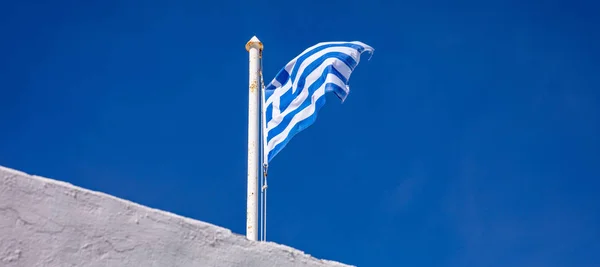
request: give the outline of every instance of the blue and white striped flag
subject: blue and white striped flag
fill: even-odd
[[[349,92],[348,81],[352,73],[360,61],[360,57],[363,52],[373,53],[373,48],[359,41],[351,42],[323,42],[310,47],[293,59],[282,69],[265,89],[263,103],[263,129],[264,155],[265,163],[270,162],[276,154],[280,152],[295,135],[315,122],[318,110],[325,104],[325,93],[334,92],[343,103]]]

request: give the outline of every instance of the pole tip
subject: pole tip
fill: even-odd
[[[253,36],[247,43],[245,47],[248,52],[252,47],[260,49],[258,50],[263,50],[263,45],[261,41],[255,36]]]

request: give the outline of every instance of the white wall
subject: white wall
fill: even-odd
[[[48,266],[65,267],[72,266],[81,267],[96,266],[119,267],[137,266],[142,267],[209,266],[213,267],[228,266],[348,266],[334,262],[317,260],[302,252],[282,245],[249,241],[242,235],[234,234],[227,229],[146,207],[102,193],[91,191],[65,183],[8,169],[0,166],[0,267],[29,267]]]

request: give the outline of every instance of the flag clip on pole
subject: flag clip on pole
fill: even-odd
[[[246,234],[247,239],[256,241],[258,236],[258,183],[259,161],[259,78],[263,45],[255,35],[247,43],[245,47],[249,54],[249,81],[248,124],[248,138],[247,193],[247,211]]]

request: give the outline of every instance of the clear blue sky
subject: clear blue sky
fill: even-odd
[[[297,135],[273,161],[270,169],[269,214],[269,240],[295,247],[315,256],[363,266],[528,266],[600,266],[600,257],[600,141],[600,44],[598,4],[566,1],[307,1],[132,1],[128,0],[44,1],[3,1],[0,5],[0,165],[56,179],[232,229],[244,235],[245,223],[248,56],[243,45],[255,34],[264,42],[264,76],[269,81],[285,63],[309,46],[322,41],[363,41],[376,49],[370,62],[364,57],[350,80],[351,93],[343,105],[331,94],[314,125]]]

